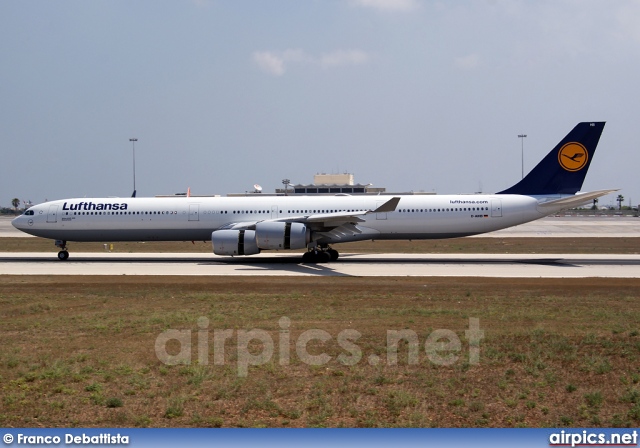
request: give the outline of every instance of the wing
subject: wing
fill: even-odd
[[[393,197],[379,207],[374,210],[363,210],[347,212],[340,212],[316,214],[293,216],[259,221],[241,222],[230,223],[216,230],[253,230],[258,222],[291,222],[302,223],[315,232],[330,232],[337,229],[337,233],[343,233],[338,229],[342,228],[345,233],[361,233],[356,224],[366,221],[361,217],[375,213],[387,213],[395,210],[400,200],[400,197]]]

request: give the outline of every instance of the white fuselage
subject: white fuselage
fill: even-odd
[[[69,241],[209,241],[213,231],[235,223],[253,223],[271,220],[296,220],[315,215],[374,210],[391,198],[390,196],[254,196],[247,197],[111,198],[90,198],[57,200],[33,206],[24,214],[14,219],[13,226],[25,232],[39,237]],[[535,220],[556,211],[552,209],[539,210],[537,198],[521,195],[402,195],[394,212],[362,214],[356,225],[360,232],[347,235],[333,236],[329,233],[316,232],[315,241],[321,244],[374,239],[425,239],[459,237],[493,231]]]

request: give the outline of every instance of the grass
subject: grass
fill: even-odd
[[[0,295],[2,342],[0,353],[0,426],[143,426],[280,427],[535,426],[638,426],[640,422],[640,322],[639,279],[360,278],[180,277],[1,276]],[[154,348],[159,335],[169,329],[185,331],[192,346],[185,348],[189,364],[167,365],[159,361]],[[459,348],[443,345],[439,354],[458,356],[450,366],[435,365],[428,357],[424,342],[439,329],[448,329],[460,342]],[[397,343],[397,364],[387,362],[387,330],[411,330],[403,333],[418,338],[418,362],[409,362],[410,342]],[[484,335],[480,342],[479,364],[469,363],[468,318],[478,318]],[[302,363],[296,344],[308,329],[327,339],[306,339],[306,351],[311,356],[329,355],[330,361],[319,366]],[[237,347],[239,329],[264,331],[240,352]],[[271,359],[258,360],[266,337],[275,342]],[[169,354],[178,354],[184,347],[174,339],[164,347]],[[232,331],[223,346],[216,346],[216,330]],[[237,375],[242,356],[249,357],[247,377]],[[290,319],[289,333],[284,333],[279,321],[284,315]],[[339,335],[351,335],[339,343]]]

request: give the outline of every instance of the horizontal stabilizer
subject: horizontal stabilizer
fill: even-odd
[[[600,190],[579,194],[572,196],[562,198],[540,203],[538,206],[544,208],[544,207],[555,208],[553,207],[569,208],[577,206],[593,200],[602,196],[618,191],[618,189],[610,189],[608,190]]]

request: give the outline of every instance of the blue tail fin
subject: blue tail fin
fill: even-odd
[[[575,194],[581,188],[592,159],[605,124],[605,122],[584,122],[578,124],[523,180],[511,187],[496,194],[504,194],[540,195],[557,194]]]

